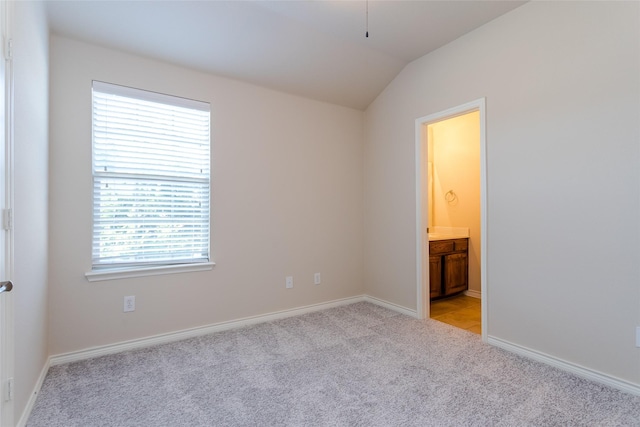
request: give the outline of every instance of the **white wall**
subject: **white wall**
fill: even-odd
[[[445,227],[463,227],[469,229],[468,267],[468,289],[480,293],[481,289],[480,253],[481,247],[480,153],[480,113],[476,111],[429,125],[429,159],[433,164],[433,225]],[[455,200],[448,202],[446,193],[452,190],[456,196]]]
[[[51,38],[50,275],[50,327],[51,355],[173,331],[318,303],[362,294],[363,184],[363,112],[297,97],[56,36]],[[88,283],[83,274],[91,269],[91,83],[93,79],[211,102],[212,112],[212,253],[216,265],[212,271]],[[136,295],[136,312],[122,313],[124,295]],[[286,275],[294,275],[294,289],[286,290],[284,281]],[[313,285],[313,273],[322,273],[322,285]]]
[[[640,385],[640,350],[634,347],[634,330],[640,323],[640,209],[639,199],[640,165],[640,4],[636,2],[530,2],[407,66],[366,111],[367,141],[365,150],[365,281],[367,293],[409,308],[416,309],[415,152],[414,120],[485,96],[487,104],[488,243],[488,334]]]
[[[48,31],[42,3],[18,1],[14,3],[13,35],[14,55],[14,167],[15,171],[14,180],[14,277],[15,287],[12,295],[14,299],[15,345],[15,389],[14,412],[16,421],[20,418],[48,357],[47,336],[47,281],[48,191]]]

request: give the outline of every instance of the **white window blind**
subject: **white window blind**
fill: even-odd
[[[210,212],[210,105],[206,103],[93,81],[93,245],[92,249],[93,269],[209,262]]]

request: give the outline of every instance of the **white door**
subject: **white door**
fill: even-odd
[[[12,404],[13,394],[13,338],[11,333],[13,324],[12,296],[9,292],[13,286],[11,281],[13,252],[12,235],[12,217],[11,213],[12,191],[12,98],[10,36],[11,12],[11,2],[3,1],[0,7],[0,25],[2,37],[2,56],[0,60],[0,214],[0,362],[0,427],[13,425],[13,408]]]

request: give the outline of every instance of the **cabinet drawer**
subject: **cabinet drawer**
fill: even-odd
[[[467,250],[468,248],[468,239],[456,239],[458,240],[454,240],[454,247],[455,251]]]
[[[446,240],[444,241],[437,241],[429,242],[429,252],[431,256],[436,254],[452,252],[454,249],[454,240]]]

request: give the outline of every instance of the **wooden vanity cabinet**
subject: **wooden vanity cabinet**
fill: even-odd
[[[430,289],[430,298],[432,299],[443,296],[442,289],[442,256],[429,256],[429,267]]]
[[[429,263],[430,285],[430,298],[433,299],[452,295],[468,289],[468,238],[462,239],[441,240],[429,242]]]

